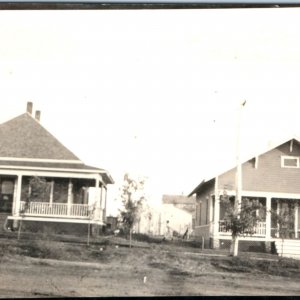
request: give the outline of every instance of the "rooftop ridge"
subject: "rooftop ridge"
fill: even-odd
[[[0,161],[9,161],[32,162],[40,162],[57,163],[62,163],[79,164],[85,164],[80,160],[74,160],[56,159],[46,159],[34,158],[30,158],[8,157],[0,157]]]

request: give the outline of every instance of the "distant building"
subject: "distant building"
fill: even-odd
[[[144,206],[140,219],[137,223],[134,228],[136,232],[145,233],[145,234],[154,235],[165,236],[171,238],[174,236],[182,237],[186,232],[188,236],[192,232],[193,222],[193,218],[195,211],[195,198],[189,198],[185,196],[171,195],[164,195],[162,199],[162,204],[157,206],[152,206],[148,205]]]
[[[171,205],[190,214],[192,217],[192,228],[194,228],[195,221],[196,201],[196,197],[189,197],[182,195],[163,195],[162,198],[162,204],[165,205]]]

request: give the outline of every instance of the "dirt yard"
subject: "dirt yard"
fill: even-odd
[[[280,259],[275,255],[242,253],[239,258],[229,257],[225,252],[208,250],[203,251],[199,248],[185,247],[169,243],[163,244],[154,243],[136,242],[133,248],[128,248],[126,239],[106,238],[92,241],[88,247],[83,241],[55,241],[43,238],[30,239],[26,236],[21,239],[2,237],[0,241],[1,270],[0,275],[0,297],[4,298],[13,297],[74,297],[133,296],[153,296],[232,295],[300,295],[300,261],[289,259]]]

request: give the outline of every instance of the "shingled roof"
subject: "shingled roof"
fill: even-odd
[[[15,168],[43,170],[43,169],[52,170],[56,169],[57,170],[100,173],[103,177],[104,181],[108,183],[114,183],[114,182],[108,171],[102,169],[86,165],[74,154],[68,149],[43,127],[38,120],[32,117],[31,113],[27,112],[0,125],[0,168]]]
[[[28,113],[25,113],[0,125],[0,157],[19,158],[47,159],[64,160],[78,160],[80,159],[63,145],[51,134],[35,119]]]

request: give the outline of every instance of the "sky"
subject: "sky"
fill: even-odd
[[[162,194],[188,194],[204,179],[208,179],[233,167],[236,162],[238,140],[240,157],[247,159],[272,145],[300,135],[299,113],[300,109],[299,87],[300,75],[300,8],[273,8],[251,9],[138,10],[0,11],[0,96],[1,102],[0,123],[25,112],[27,101],[33,101],[34,110],[41,110],[41,124],[87,164],[106,169],[110,172],[116,183],[109,187],[109,213],[116,213],[119,196],[118,191],[125,172],[146,178],[146,191],[149,201],[160,203]],[[240,106],[246,99],[246,106]]]

